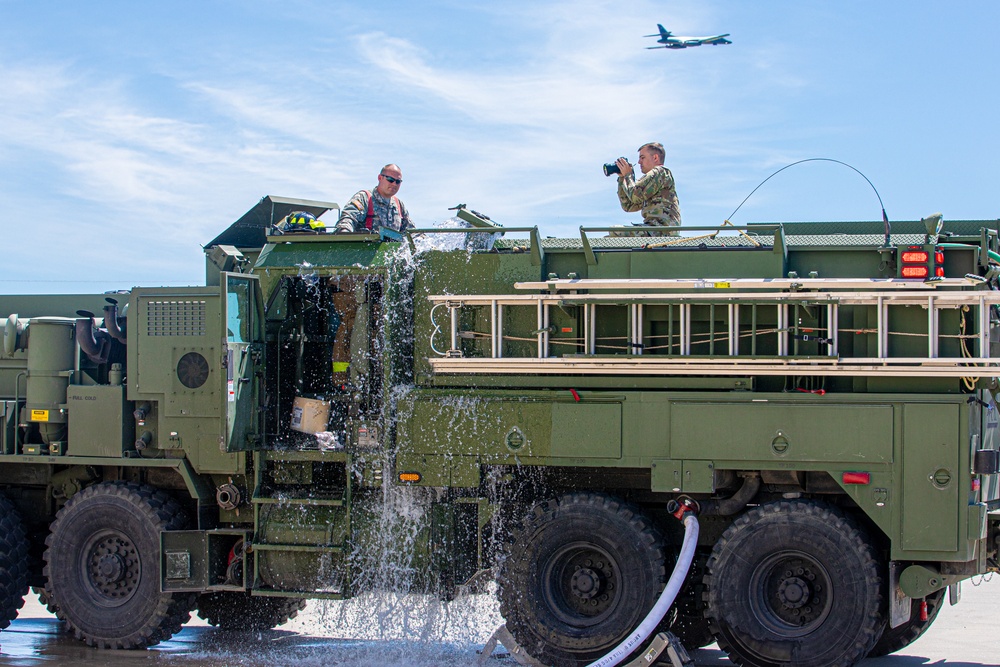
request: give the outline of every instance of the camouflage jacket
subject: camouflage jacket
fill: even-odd
[[[622,208],[627,212],[641,211],[644,223],[649,225],[666,226],[679,226],[681,222],[679,203],[672,174],[665,166],[657,165],[636,182],[632,174],[618,179],[618,194]]]
[[[375,190],[362,190],[355,194],[343,208],[336,228],[336,232],[358,232],[363,233],[367,231],[366,219],[369,213],[369,205],[371,205],[372,222],[371,233],[377,233],[378,228],[383,227],[395,231],[402,231],[414,226],[410,219],[408,212],[404,204],[396,197],[392,197],[391,201],[383,197]]]

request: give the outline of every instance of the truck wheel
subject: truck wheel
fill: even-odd
[[[298,612],[305,608],[306,600],[299,598],[267,597],[253,597],[246,593],[232,592],[215,592],[200,595],[197,602],[198,616],[207,621],[211,625],[227,631],[244,632],[269,630],[281,625],[297,616]]]
[[[896,628],[891,628],[887,625],[880,639],[869,653],[869,657],[879,657],[894,653],[902,649],[920,637],[933,623],[943,606],[942,602],[947,589],[942,589],[925,597],[927,604],[927,620],[923,621],[919,620],[920,612],[920,600],[912,600],[910,620]]]
[[[22,525],[20,515],[9,500],[0,494],[0,629],[6,628],[18,616],[18,610],[24,605],[24,597],[29,589],[27,577],[29,544]]]
[[[528,653],[548,665],[576,665],[595,660],[611,650],[639,624],[652,607],[665,583],[665,557],[662,537],[651,521],[636,509],[606,495],[577,493],[538,503],[515,532],[499,574],[500,609],[513,636]]]
[[[180,505],[160,490],[132,483],[110,482],[89,487],[73,496],[57,514],[46,542],[45,561],[46,591],[49,605],[57,609],[77,638],[94,647],[135,649],[148,647],[170,638],[189,618],[196,596],[189,593],[165,593],[160,591],[160,532],[184,528],[188,520]]]
[[[797,667],[837,667],[853,665],[869,653],[884,625],[881,569],[867,535],[850,519],[833,508],[811,501],[782,501],[751,509],[734,522],[719,539],[710,558],[706,580],[707,614],[719,645],[736,664],[758,667],[793,664]]]

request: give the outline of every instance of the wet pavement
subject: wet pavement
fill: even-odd
[[[44,610],[31,595],[18,619],[0,634],[0,666],[175,667],[307,667],[334,666],[371,667],[393,665],[412,667],[471,667],[477,664],[479,650],[500,619],[489,595],[435,607],[428,611],[419,604],[398,606],[388,613],[365,614],[373,608],[366,602],[352,608],[349,603],[311,602],[305,611],[280,629],[261,633],[229,633],[213,628],[196,618],[171,640],[145,651],[99,651],[88,647],[67,632],[65,626]],[[955,607],[945,606],[927,634],[896,655],[863,661],[861,667],[921,667],[935,664],[949,667],[1000,666],[1000,638],[996,629],[1000,618],[1000,587],[999,578],[979,586],[964,583],[962,603]],[[691,653],[698,667],[724,667],[732,664],[715,645]],[[493,659],[490,664],[505,667],[516,664],[508,659]],[[405,636],[423,636],[424,640],[404,640]]]

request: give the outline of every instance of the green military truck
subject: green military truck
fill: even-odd
[[[924,221],[892,223],[793,223],[685,229],[685,237],[652,237],[606,228],[582,228],[577,239],[542,238],[536,228],[502,228],[461,207],[465,229],[419,230],[397,235],[273,234],[274,224],[295,210],[320,215],[336,205],[268,196],[206,246],[207,286],[137,288],[109,295],[0,297],[6,319],[0,363],[0,624],[11,622],[30,586],[80,640],[100,648],[142,648],[170,638],[194,612],[225,629],[263,629],[285,622],[309,599],[340,599],[379,589],[432,592],[447,599],[494,577],[507,629],[525,651],[543,664],[576,665],[600,659],[630,633],[652,607],[677,559],[683,530],[670,514],[674,500],[699,510],[697,555],[675,605],[662,622],[692,648],[716,641],[738,665],[842,666],[900,649],[929,628],[947,595],[955,603],[961,581],[997,570],[1000,511],[998,429],[1000,221]]]

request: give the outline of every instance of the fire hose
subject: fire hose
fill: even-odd
[[[633,632],[615,648],[603,657],[591,663],[586,667],[614,667],[648,639],[660,623],[676,598],[690,569],[695,553],[700,528],[696,515],[697,504],[693,500],[685,499],[680,502],[672,501],[668,508],[675,517],[682,521],[685,529],[684,538],[679,556],[669,579],[659,598],[645,618]]]
[[[683,498],[679,501],[671,500],[666,509],[683,524],[685,531],[682,546],[673,570],[659,598],[645,618],[628,637],[608,653],[586,667],[614,667],[646,641],[658,626],[674,602],[689,572],[698,542],[699,526],[696,515],[700,508],[697,502],[689,498]],[[625,667],[649,664],[665,650],[674,666],[693,665],[679,641],[669,633],[659,633],[647,650]],[[498,644],[505,646],[517,664],[539,666],[544,664],[532,659],[512,636],[503,624],[491,637],[484,647],[478,663],[481,667],[485,665]]]

